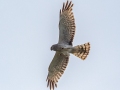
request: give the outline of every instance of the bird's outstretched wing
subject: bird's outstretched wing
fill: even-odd
[[[72,1],[69,2],[68,0],[66,3],[63,3],[63,7],[62,8],[60,11],[60,15],[59,28],[59,42],[57,43],[64,43],[62,44],[72,45],[73,40],[75,32],[75,23],[74,16],[72,11],[72,7],[73,7]]]
[[[60,78],[64,72],[68,63],[69,59],[69,56],[63,55],[62,53],[58,52],[57,51],[50,65],[48,70],[49,72],[47,78],[47,79],[48,84],[46,85],[50,87],[50,90],[54,90],[54,87],[57,87],[58,78],[59,80]]]

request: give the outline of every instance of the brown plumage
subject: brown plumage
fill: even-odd
[[[59,43],[65,43],[69,45],[72,45],[73,37],[74,39],[75,29],[75,23],[74,16],[72,10],[73,5],[71,1],[69,2],[68,0],[65,5],[65,3],[63,3],[63,6],[61,10],[60,9],[60,14],[59,29]],[[49,86],[50,86],[50,90],[54,89],[55,85],[57,87],[58,78],[59,80],[60,78],[64,72],[64,71],[66,68],[69,60],[69,56],[65,56],[62,54],[58,52],[57,51],[49,67],[49,73],[47,77],[48,84],[46,85]]]
[[[74,46],[73,51],[72,49],[71,53],[80,58],[83,60],[85,60],[87,56],[89,53],[90,47],[90,43],[84,43],[86,44]]]
[[[63,74],[68,64],[69,60],[70,53],[71,53],[76,56],[82,59],[83,61],[86,58],[89,53],[90,48],[90,44],[88,43],[82,45],[78,45],[74,47],[73,48],[72,43],[74,38],[76,26],[75,25],[75,21],[74,16],[72,11],[72,7],[73,7],[72,1],[68,1],[65,3],[63,3],[63,6],[61,10],[60,11],[59,29],[59,39],[58,44],[56,44],[52,45],[51,50],[57,51],[56,52],[52,61],[50,64],[48,71],[48,75],[46,81],[47,79],[47,86],[51,87],[50,88],[50,90],[54,90],[55,87],[57,87],[57,83],[60,78]]]
[[[69,57],[64,55],[59,52],[56,52],[56,53],[49,67],[49,72],[46,80],[47,80],[48,83],[47,86],[50,86],[50,90],[54,90],[54,87],[57,87],[58,78],[59,80],[60,78],[64,72],[65,68],[66,69],[69,59]]]
[[[63,6],[61,10],[60,9],[60,14],[59,29],[59,43],[65,43],[69,45],[72,45],[73,40],[75,33],[75,27],[76,29],[74,16],[72,10],[73,5],[71,0],[70,3],[68,0],[65,5],[65,3],[63,3]]]

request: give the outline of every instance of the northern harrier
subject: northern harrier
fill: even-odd
[[[73,7],[72,1],[68,1],[65,3],[63,3],[63,6],[61,10],[60,11],[59,29],[59,39],[58,43],[51,46],[51,50],[52,50],[56,51],[55,55],[49,67],[48,72],[49,70],[48,75],[46,81],[47,79],[47,86],[51,87],[50,88],[50,90],[54,90],[54,87],[57,87],[57,83],[60,78],[64,72],[68,63],[69,59],[70,53],[82,59],[82,60],[86,60],[85,59],[89,53],[90,48],[90,44],[89,43],[81,44],[83,45],[78,45],[73,47],[72,44],[75,32],[75,27],[76,29],[74,17],[72,10],[72,6]]]

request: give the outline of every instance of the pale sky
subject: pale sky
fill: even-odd
[[[0,90],[50,90],[46,87],[47,85],[46,79],[48,72],[48,68],[51,61],[53,57],[55,52],[50,50],[51,45],[58,42],[58,37],[59,31],[58,27],[59,19],[59,11],[62,7],[63,2],[66,2],[66,0],[0,0]],[[54,90],[120,90],[120,0],[72,0],[74,4],[73,10],[75,18],[76,28],[76,32],[74,40],[73,45],[77,45],[87,43],[85,42],[90,42],[91,46],[90,52],[86,60],[83,61],[73,55],[70,56],[70,61],[64,74],[58,82],[58,87]]]

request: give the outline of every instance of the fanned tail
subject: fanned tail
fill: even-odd
[[[74,46],[72,51],[71,52],[72,54],[82,59],[83,60],[85,60],[88,54],[89,54],[90,48],[90,43],[89,42],[81,45]]]

